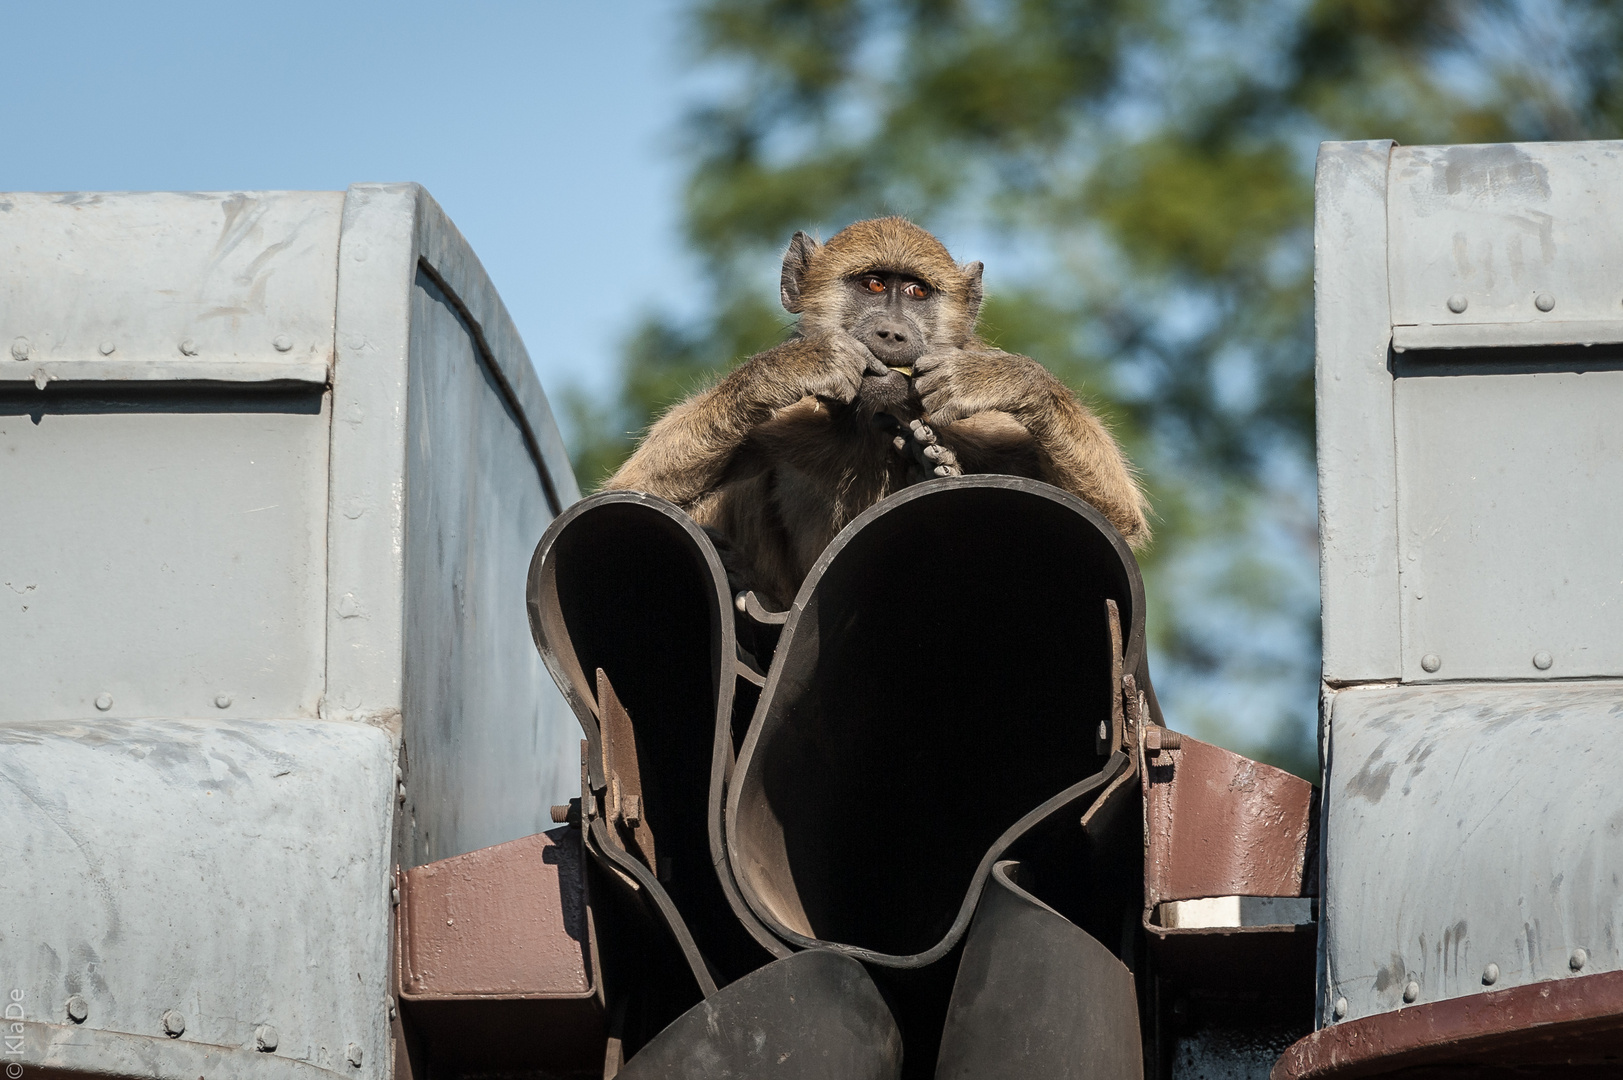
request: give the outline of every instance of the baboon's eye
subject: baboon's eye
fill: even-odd
[[[868,276],[861,279],[860,283],[865,289],[871,293],[882,293],[886,290],[886,286],[883,280],[875,276]]]
[[[919,300],[925,299],[930,295],[930,291],[929,287],[919,282],[910,282],[902,288],[905,295],[912,299]]]

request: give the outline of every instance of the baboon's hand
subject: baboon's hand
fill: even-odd
[[[955,348],[928,353],[915,362],[915,387],[932,422],[945,425],[984,411],[1004,411],[1019,417],[1052,401],[1059,385],[1052,375],[1031,359],[997,350],[967,350]]]
[[[783,408],[807,396],[813,396],[828,402],[848,404],[855,398],[865,373],[886,370],[866,346],[848,333],[835,331],[789,342],[751,362],[756,368],[752,387],[753,395],[758,402],[770,408]]]
[[[926,477],[932,476],[945,477],[962,475],[962,470],[954,452],[948,447],[940,443],[933,429],[917,418],[909,422],[908,435],[897,435],[894,441],[898,450],[910,453]]]

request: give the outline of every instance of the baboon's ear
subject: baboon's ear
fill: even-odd
[[[789,313],[798,313],[803,310],[802,289],[805,277],[812,261],[821,250],[821,245],[803,231],[797,231],[791,240],[783,260],[780,282],[780,298],[783,306]]]
[[[966,307],[971,324],[977,319],[983,298],[983,263],[976,261],[963,266],[962,270],[966,291]]]

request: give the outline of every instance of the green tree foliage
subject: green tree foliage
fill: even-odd
[[[702,262],[712,302],[697,321],[652,317],[629,338],[617,401],[571,400],[578,471],[589,485],[611,472],[653,415],[731,364],[782,339],[792,325],[775,303],[778,254],[795,228],[830,234],[851,219],[900,212],[941,234],[958,257],[986,260],[989,297],[982,326],[990,340],[1043,361],[1111,421],[1145,476],[1157,511],[1158,540],[1145,560],[1158,685],[1175,723],[1308,774],[1316,769],[1313,739],[1318,641],[1312,436],[1311,197],[1314,150],[1321,139],[1393,138],[1405,143],[1614,136],[1623,113],[1619,14],[1600,0],[697,0],[689,13],[695,64],[709,75],[688,126],[687,240]]]

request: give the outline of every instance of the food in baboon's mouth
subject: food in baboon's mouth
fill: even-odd
[[[911,378],[914,374],[914,370],[912,366],[892,366],[892,370],[899,372],[906,376]]]

